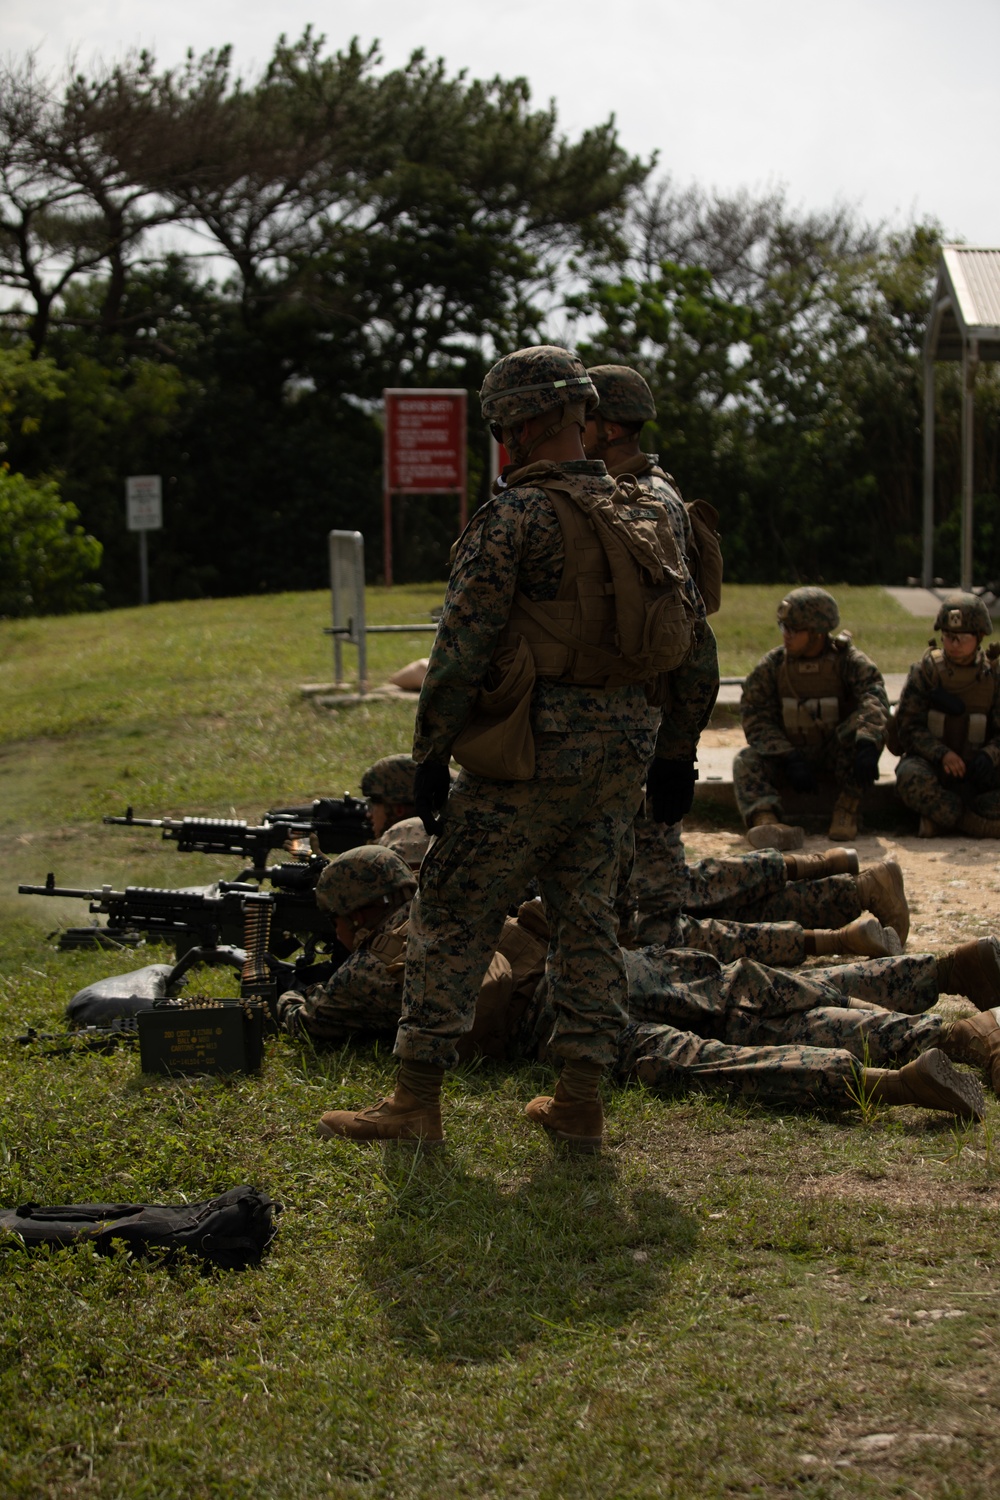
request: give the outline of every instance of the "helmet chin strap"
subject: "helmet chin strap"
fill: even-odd
[[[559,418],[540,432],[530,444],[524,445],[515,437],[513,428],[504,427],[503,432],[504,445],[509,455],[512,463],[519,467],[525,466],[538,446],[574,424],[583,432],[585,427],[586,413],[584,402],[565,403],[559,410]]]

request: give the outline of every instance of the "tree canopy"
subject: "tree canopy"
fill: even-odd
[[[707,496],[722,513],[729,578],[871,580],[914,570],[919,553],[920,339],[940,233],[932,224],[888,232],[837,208],[824,214],[793,213],[780,193],[726,196],[677,187],[623,149],[611,119],[568,139],[552,106],[535,108],[525,79],[474,80],[416,52],[402,68],[385,68],[376,44],[331,52],[311,30],[293,42],[283,38],[256,77],[239,77],[226,47],[163,70],[149,53],[53,79],[26,60],[0,69],[0,339],[20,379],[0,388],[7,464],[39,486],[53,484],[103,551],[101,582],[112,604],[136,597],[134,543],[124,530],[124,478],[131,473],[163,474],[165,529],[151,543],[154,598],[322,586],[325,531],[343,525],[366,532],[371,576],[379,568],[380,394],[386,386],[466,386],[473,395],[494,356],[528,342],[576,340],[587,359],[633,362],[648,377],[660,406],[655,441],[687,494]],[[442,575],[455,524],[450,502],[413,500],[400,508],[402,577]],[[957,436],[949,438],[957,387],[941,382],[941,546],[955,547],[952,496],[957,494]],[[984,377],[978,460],[983,488],[995,493],[998,392]],[[486,498],[488,441],[469,401],[472,497]],[[994,570],[995,501],[981,501],[980,561]]]

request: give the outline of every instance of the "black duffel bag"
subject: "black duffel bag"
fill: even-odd
[[[0,1210],[0,1249],[6,1232],[17,1236],[27,1249],[45,1245],[66,1246],[85,1241],[91,1243],[99,1254],[109,1254],[117,1241],[137,1256],[151,1250],[190,1252],[212,1266],[238,1270],[257,1264],[276,1232],[274,1218],[282,1207],[266,1194],[248,1186],[238,1186],[208,1201],[174,1206],[137,1204],[83,1204],[56,1206],[23,1205],[14,1210]]]

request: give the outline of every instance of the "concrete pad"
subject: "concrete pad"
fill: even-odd
[[[883,586],[885,591],[910,614],[917,617],[934,619],[942,601],[936,592],[919,587],[905,587]]]

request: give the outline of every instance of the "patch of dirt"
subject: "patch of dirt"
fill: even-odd
[[[1000,1201],[1000,1185],[979,1186],[957,1183],[953,1180],[936,1182],[912,1172],[895,1176],[872,1177],[859,1172],[848,1171],[840,1173],[802,1179],[788,1184],[789,1192],[800,1198],[832,1200],[890,1207],[912,1208],[918,1205],[932,1206],[936,1208],[979,1207]]]

